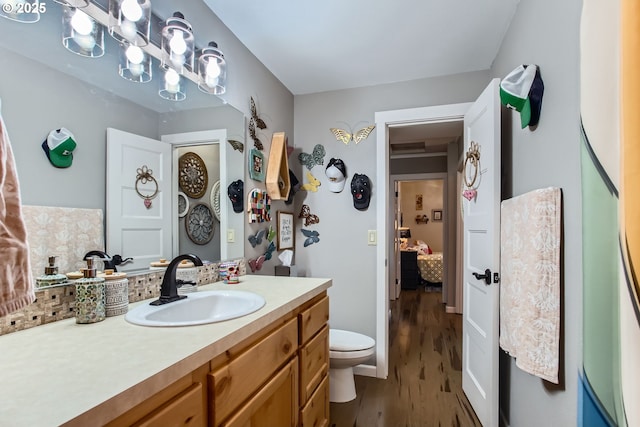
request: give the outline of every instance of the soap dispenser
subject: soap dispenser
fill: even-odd
[[[106,303],[105,278],[97,277],[96,266],[96,261],[94,257],[90,257],[86,259],[87,263],[87,268],[83,270],[83,278],[78,279],[75,283],[76,285],[75,311],[76,323],[83,324],[96,323],[105,319],[106,315],[105,310]]]
[[[48,265],[44,269],[44,275],[40,276],[36,278],[36,288],[43,288],[48,287],[59,284],[63,284],[67,282],[67,276],[63,274],[58,274],[58,268],[56,265],[56,256],[48,256]]]

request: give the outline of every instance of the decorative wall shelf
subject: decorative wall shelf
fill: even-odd
[[[287,145],[287,138],[284,132],[273,133],[267,168],[266,187],[268,192],[272,200],[285,200],[288,198],[291,186],[289,172],[288,159],[286,147]]]

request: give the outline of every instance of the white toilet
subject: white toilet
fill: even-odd
[[[336,329],[330,329],[329,334],[330,364],[329,374],[330,376],[330,402],[340,403],[350,401],[356,398],[356,394],[353,367],[367,361],[375,352],[375,340],[367,336],[354,332]]]

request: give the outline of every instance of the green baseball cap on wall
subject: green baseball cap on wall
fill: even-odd
[[[538,65],[520,65],[506,76],[500,83],[500,93],[501,103],[507,107],[515,110],[520,113],[521,123],[521,127],[534,126],[538,124],[541,109],[544,86],[539,70]]]
[[[59,168],[66,168],[72,165],[73,157],[73,151],[77,145],[71,132],[65,128],[60,128],[50,132],[46,140],[42,143],[42,147],[52,165]]]

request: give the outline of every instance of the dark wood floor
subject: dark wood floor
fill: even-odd
[[[345,403],[331,403],[331,427],[377,427],[482,426],[462,390],[461,368],[462,346],[462,315],[446,314],[440,292],[428,292],[420,290],[403,290],[399,299],[391,302],[391,316],[389,336],[389,377],[385,380],[355,375],[357,398],[353,401]]]

